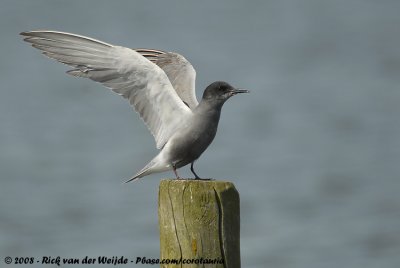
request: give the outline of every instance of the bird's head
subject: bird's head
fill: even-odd
[[[233,87],[229,84],[225,82],[221,81],[216,81],[218,82],[214,82],[208,86],[205,90],[203,95],[203,99],[209,102],[214,102],[222,105],[223,103],[231,97],[239,93],[249,93],[249,91],[247,90],[241,89],[237,89]]]

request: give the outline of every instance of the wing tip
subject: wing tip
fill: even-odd
[[[19,33],[19,35],[31,37],[34,37],[36,33],[48,33],[55,32],[57,31],[41,30],[33,30],[31,31],[24,31]]]
[[[114,45],[101,41],[97,39],[86,36],[61,31],[45,30],[35,30],[31,31],[24,31],[20,33],[20,35],[25,36],[27,36],[27,41],[31,38],[38,38],[40,39],[47,38],[47,35],[66,36],[72,38],[76,38],[96,43],[109,47],[113,47]]]

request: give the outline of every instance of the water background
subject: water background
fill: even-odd
[[[241,196],[241,247],[242,267],[351,268],[400,268],[400,1],[321,0],[247,1],[26,1],[2,0],[0,11],[0,231],[0,263],[7,256],[55,256],[80,258],[86,256],[159,256],[157,213],[158,180],[174,175],[170,173],[152,175],[136,183],[121,183],[145,165],[157,152],[152,136],[124,99],[95,83],[65,75],[67,67],[45,58],[21,40],[18,32],[37,29],[51,29],[86,35],[111,43],[132,47],[147,47],[179,52],[192,62],[197,71],[197,97],[201,96],[203,89],[214,80],[225,80],[238,87],[251,89],[251,95],[234,97],[224,106],[218,134],[214,142],[197,163],[197,171],[200,175],[234,182]],[[187,167],[180,171],[182,176],[191,176]]]

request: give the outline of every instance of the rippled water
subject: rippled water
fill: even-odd
[[[160,178],[172,177],[173,173],[157,174],[131,184],[121,184],[156,154],[154,143],[146,128],[123,99],[92,82],[65,75],[66,67],[50,61],[21,41],[18,32],[35,29],[52,29],[87,35],[112,43],[132,47],[148,47],[180,52],[196,67],[198,96],[211,81],[225,80],[236,86],[253,90],[250,95],[234,97],[224,107],[217,138],[196,165],[199,175],[233,181],[241,194],[241,243],[242,267],[400,267],[400,89],[400,22],[398,1],[247,1],[197,2],[167,1],[158,3],[130,1],[9,1],[3,1],[0,11],[1,50],[0,131],[0,256],[54,256],[75,257],[113,255],[158,257],[157,192]],[[186,167],[181,175],[191,176]]]

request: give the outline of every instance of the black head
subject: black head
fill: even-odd
[[[250,92],[248,90],[236,89],[227,83],[222,81],[218,81],[209,85],[205,90],[203,95],[203,99],[207,101],[212,101],[214,102],[223,104],[226,100],[235,95],[239,93],[246,93]]]

